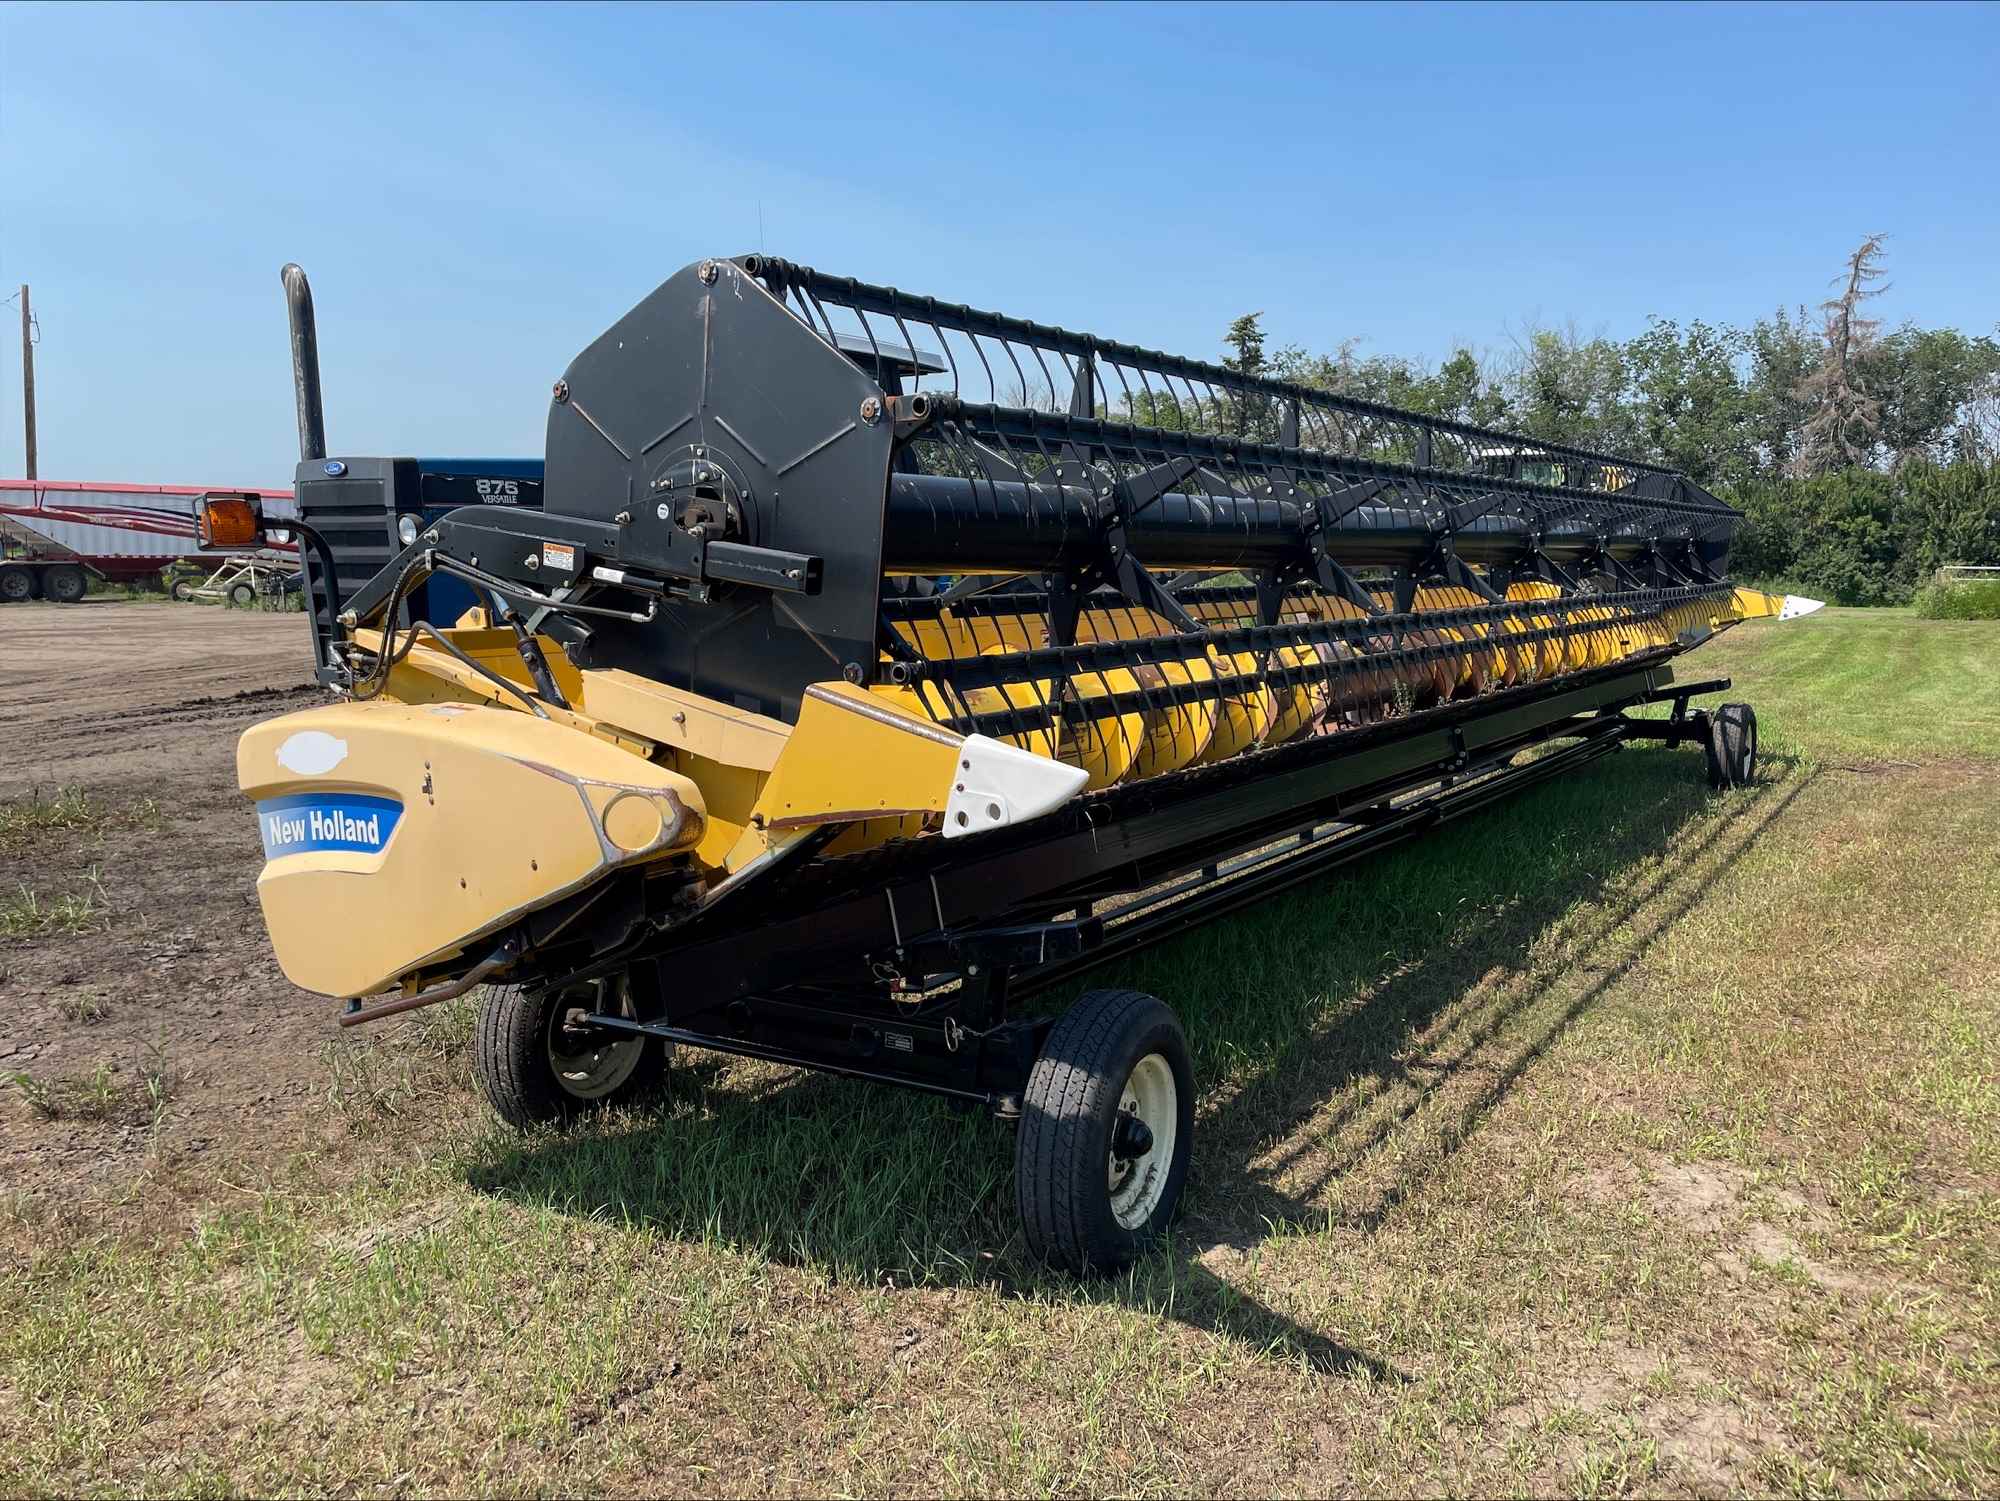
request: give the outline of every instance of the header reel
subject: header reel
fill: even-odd
[[[1528,440],[820,273],[770,256],[748,256],[685,267],[572,360],[552,392],[542,514],[467,510],[446,516],[345,605],[350,627],[380,618],[398,589],[435,567],[511,599],[580,666],[621,668],[789,720],[809,683],[831,677],[906,690],[924,714],[955,724],[1000,711],[1033,720],[1045,748],[1062,743],[1054,721],[1121,717],[1125,703],[1238,725],[1231,735],[1195,734],[1212,757],[1356,712],[1345,685],[1365,676],[1367,712],[1533,678],[1605,654],[1578,641],[1609,629],[1616,651],[1671,641],[1721,598],[1734,512],[1678,474],[1641,462]],[[1557,473],[1578,483],[1544,484],[1488,471],[1503,448],[1514,472]]]

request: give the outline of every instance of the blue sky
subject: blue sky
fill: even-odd
[[[288,484],[296,452],[278,266],[296,258],[311,272],[319,306],[331,446],[346,453],[539,454],[550,380],[603,326],[686,261],[759,247],[842,272],[1190,354],[1211,354],[1234,315],[1261,308],[1274,342],[1437,357],[1458,340],[1493,349],[1537,317],[1623,337],[1654,313],[1736,322],[1819,297],[1864,232],[1890,232],[1886,318],[1988,331],[2000,317],[2000,6],[1083,8],[929,5],[917,8],[7,7],[0,11],[0,283],[29,282],[42,327],[38,369],[42,476],[159,483]],[[0,322],[0,475],[21,474],[18,338]]]

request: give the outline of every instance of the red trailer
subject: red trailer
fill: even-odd
[[[212,569],[226,561],[229,555],[201,550],[194,532],[198,498],[220,488],[261,498],[267,516],[277,519],[294,517],[292,491],[233,487],[197,487],[16,480],[0,480],[0,601],[15,602],[40,597],[61,602],[81,600],[92,577],[111,582],[130,582],[156,575],[172,562],[183,560]],[[296,546],[286,545],[276,549],[292,555]]]

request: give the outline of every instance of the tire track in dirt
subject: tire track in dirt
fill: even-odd
[[[299,708],[329,696],[318,685],[308,684],[293,688],[249,691],[226,699],[203,697],[154,709],[123,713],[104,713],[49,719],[41,726],[45,732],[66,734],[108,730],[127,735],[138,730],[195,725],[206,727],[232,722],[250,722]]]

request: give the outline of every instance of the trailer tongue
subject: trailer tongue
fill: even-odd
[[[1059,1017],[1024,1014],[1018,1002],[1107,958],[1310,877],[1644,736],[1700,744],[1717,786],[1754,775],[1755,721],[1745,705],[1695,710],[1670,661],[1738,620],[1811,606],[1735,588],[1726,571],[1735,513],[1682,476],[1646,463],[1495,433],[749,256],[688,266],[606,331],[554,382],[544,466],[463,463],[481,504],[426,506],[421,465],[324,453],[309,292],[289,267],[303,455],[298,488],[318,670],[342,701],[253,728],[239,746],[239,776],[266,833],[262,904],[286,974],[349,1003],[349,1023],[409,1010],[487,984],[476,1063],[490,1099],[513,1122],[561,1118],[648,1087],[674,1041],[902,1085],[980,1104],[1021,1125],[1017,1191],[1031,1249],[1077,1270],[1114,1266],[1139,1251],[1172,1216],[1189,1161],[1194,1086],[1178,1021],[1152,996],[1092,991]],[[439,619],[445,581],[479,609]],[[532,482],[539,509],[501,490]],[[1623,712],[1665,700],[1666,719]]]

